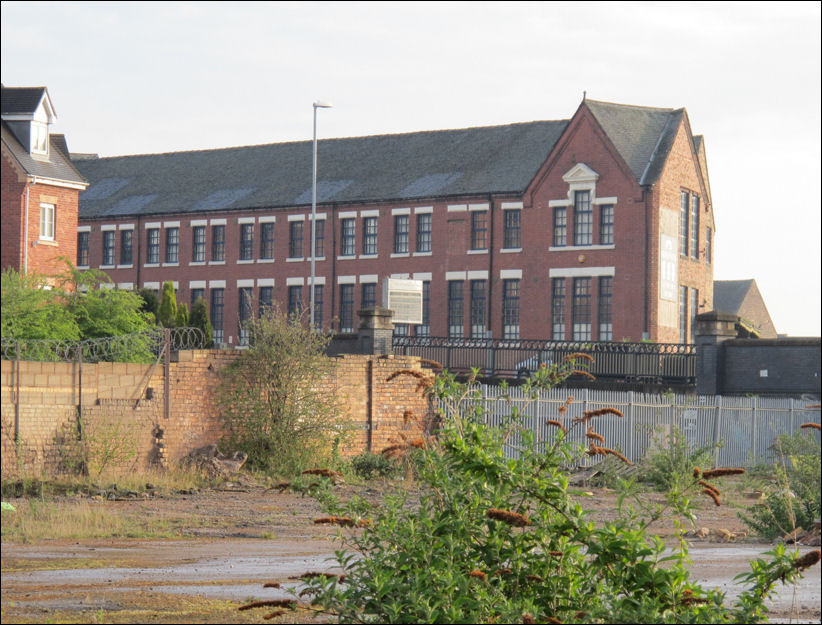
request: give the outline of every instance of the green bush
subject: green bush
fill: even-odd
[[[401,473],[401,469],[398,464],[387,458],[381,455],[368,452],[356,456],[351,459],[351,465],[354,472],[358,477],[368,480],[375,478],[391,478],[395,477]]]
[[[820,461],[820,446],[812,432],[799,431],[793,435],[780,435],[775,444],[776,462],[774,466],[775,480],[767,482],[764,487],[765,500],[751,509],[750,514],[740,513],[740,518],[757,534],[768,541],[784,535],[798,528],[811,529],[822,511],[820,499],[822,495],[822,465]]]
[[[790,581],[799,577],[792,557],[778,547],[771,562],[758,561],[744,580],[752,585],[740,595],[735,607],[724,606],[724,592],[703,589],[688,578],[686,543],[669,554],[661,540],[646,533],[649,520],[630,515],[597,529],[571,496],[565,466],[578,462],[585,449],[569,444],[559,430],[553,440],[538,441],[515,414],[503,427],[488,427],[471,393],[446,374],[437,378],[433,390],[446,410],[443,427],[427,447],[411,453],[423,493],[417,503],[400,491],[369,510],[359,499],[347,507],[329,495],[328,489],[317,489],[327,509],[342,524],[366,528],[347,538],[348,549],[336,553],[346,577],[343,584],[337,576],[311,575],[298,596],[312,596],[312,604],[342,622],[438,623],[543,622],[675,623],[756,622],[763,619],[764,601],[779,578]],[[525,387],[529,391],[550,381],[548,371],[539,371]],[[513,460],[505,450],[516,439],[519,456]],[[689,511],[684,498],[677,509]],[[691,487],[701,489],[692,477]]]
[[[692,449],[687,437],[680,429],[673,427],[668,431],[664,428],[658,428],[653,432],[651,445],[641,463],[639,475],[640,480],[654,486],[657,490],[665,492],[674,490],[679,494],[692,480],[693,467],[713,466],[713,456],[716,449],[721,444],[712,444]]]

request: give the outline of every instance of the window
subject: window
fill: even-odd
[[[54,240],[55,236],[55,204],[41,203],[40,206],[40,239]]]
[[[598,319],[599,323],[599,341],[613,341],[612,318],[612,302],[613,278],[609,276],[599,277]]]
[[[314,326],[321,329],[323,326],[323,303],[324,285],[318,284],[314,286]]]
[[[394,326],[393,336],[409,336],[410,332],[409,324],[403,323],[395,323]]]
[[[260,288],[259,293],[259,315],[262,316],[270,312],[273,306],[273,286],[265,286]]]
[[[89,266],[89,240],[90,234],[87,230],[82,232],[78,232],[77,251],[77,267],[85,267]]]
[[[508,339],[518,339],[520,330],[520,303],[519,299],[520,279],[507,279],[503,281],[503,309],[502,313],[503,321],[503,338]]]
[[[486,280],[472,280],[470,283],[470,310],[471,332],[471,338],[485,338],[486,334]]]
[[[252,317],[252,287],[240,287],[238,291],[239,295],[238,304],[239,304],[238,313],[238,337],[239,345],[244,346],[248,345],[249,333],[246,324]]]
[[[301,316],[303,307],[302,292],[302,285],[292,285],[288,287],[288,307],[287,311],[289,316]]]
[[[253,224],[240,224],[240,249],[239,260],[253,260]]]
[[[217,347],[222,343],[224,338],[223,325],[224,301],[224,288],[213,288],[211,291],[211,302],[210,319],[213,330],[213,341]]]
[[[471,250],[482,250],[487,249],[487,211],[473,211],[471,214]]]
[[[178,263],[179,255],[179,228],[176,227],[166,228],[166,248],[165,263],[172,264]]]
[[[341,243],[340,256],[355,256],[355,219],[351,218],[345,218],[341,220]]]
[[[260,246],[260,259],[274,259],[274,222],[266,222],[260,224],[261,231]]]
[[[706,263],[711,264],[712,260],[712,233],[711,228],[706,228],[706,245],[705,249]]]
[[[342,284],[340,287],[340,332],[345,333],[353,333],[354,329],[354,284]]]
[[[361,308],[372,308],[376,306],[376,283],[368,283],[366,284],[362,284],[361,301]]]
[[[289,258],[303,258],[303,239],[304,221],[293,221],[289,223]]]
[[[47,125],[35,122],[31,123],[31,139],[32,137],[31,151],[42,154],[46,154],[48,151],[48,129]]]
[[[159,264],[160,260],[160,232],[158,228],[151,228],[147,230],[147,241],[146,260],[146,264]]]
[[[555,207],[554,212],[554,227],[553,246],[558,247],[567,246],[567,211],[566,207]]]
[[[409,215],[396,215],[394,218],[394,253],[398,254],[407,253],[409,252]]]
[[[459,338],[463,337],[464,329],[464,307],[463,284],[461,281],[448,281],[448,336],[452,338]]]
[[[206,230],[205,226],[194,226],[192,232],[192,262],[205,262],[206,244]]]
[[[432,251],[431,246],[432,216],[429,212],[428,214],[417,214],[417,232],[416,249],[417,253],[427,253]]]
[[[698,260],[698,244],[699,222],[699,197],[695,194],[691,194],[691,202],[689,230],[689,252],[691,257]]]
[[[689,289],[690,301],[690,330],[689,335],[691,344],[695,342],[696,318],[698,311],[699,289]]]
[[[573,326],[573,340],[578,341],[591,341],[591,295],[590,288],[591,278],[573,278],[573,285],[572,320]]]
[[[315,227],[315,258],[320,258],[324,257],[324,230],[325,220],[317,220]]]
[[[132,265],[133,261],[133,230],[130,229],[121,231],[120,252],[120,265]]]
[[[377,217],[365,217],[364,222],[363,251],[363,255],[377,255]]]
[[[198,299],[204,298],[205,292],[205,288],[192,288],[190,290],[191,304],[192,308],[195,303],[196,303]]]
[[[565,341],[565,310],[566,288],[566,283],[564,278],[552,278],[552,340]]]
[[[113,230],[103,231],[103,248],[102,265],[107,266],[113,266],[115,261],[115,233]]]
[[[225,225],[216,225],[212,227],[212,262],[221,262],[225,261]]]
[[[689,195],[687,191],[681,191],[680,216],[680,226],[679,239],[680,255],[687,256],[688,252],[688,228],[689,206]]]
[[[602,205],[600,208],[600,244],[605,245],[612,245],[614,242],[614,205]]]
[[[423,281],[422,308],[422,323],[415,326],[415,336],[430,336],[430,281]]]
[[[687,287],[683,286],[679,286],[679,342],[686,345],[688,336],[687,331],[688,314],[687,313]]]
[[[521,247],[521,210],[517,209],[504,210],[504,236],[503,247],[506,249],[517,249]]]
[[[575,191],[574,204],[574,244],[578,246],[592,245],[592,227],[593,215],[590,195],[590,191]]]

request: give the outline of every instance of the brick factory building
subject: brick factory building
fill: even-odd
[[[692,134],[685,109],[650,108],[583,100],[571,119],[452,130],[320,140],[318,154],[315,319],[328,330],[355,332],[358,309],[381,303],[381,285],[384,277],[413,278],[424,282],[424,325],[396,327],[399,333],[435,336],[607,341],[693,342],[694,315],[712,310],[714,220],[703,139]],[[234,346],[243,341],[240,323],[272,301],[291,311],[309,306],[310,270],[312,142],[306,141],[211,150],[75,160],[74,165],[91,185],[80,197],[76,264],[104,270],[120,288],[161,288],[163,281],[174,281],[179,301],[191,303],[201,296],[209,304],[217,342]]]

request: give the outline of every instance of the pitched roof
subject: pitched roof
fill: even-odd
[[[738,316],[754,328],[761,338],[776,338],[777,333],[763,299],[754,279],[734,280],[723,281],[717,280],[713,282],[714,292],[714,311],[733,314]]]
[[[62,144],[59,139],[51,148],[47,159],[41,158],[33,158],[27,149],[21,144],[8,126],[6,122],[2,122],[2,143],[9,151],[11,155],[28,175],[75,184],[86,184],[86,181],[74,166],[67,154],[60,149]]]
[[[17,115],[34,113],[39,105],[44,95],[47,91],[45,87],[30,87],[12,88],[3,86],[0,108],[2,109],[2,115]]]
[[[523,193],[568,124],[568,120],[531,122],[487,127],[322,140],[318,142],[318,202],[341,203],[415,199],[495,193]],[[211,150],[79,160],[74,164],[92,184],[80,197],[80,218],[116,215],[178,213],[247,208],[271,208],[311,204],[312,141],[304,141]]]
[[[617,104],[592,100],[585,100],[586,105],[610,139],[640,184],[653,184],[659,178],[672,145],[685,109],[656,108]]]

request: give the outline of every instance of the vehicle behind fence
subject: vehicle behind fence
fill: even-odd
[[[560,388],[539,392],[533,400],[518,387],[478,385],[480,398],[476,400],[485,404],[488,425],[501,425],[511,413],[512,406],[519,407],[524,417],[524,427],[534,431],[540,440],[552,441],[558,432],[558,428],[546,424],[547,419],[558,420],[568,427],[572,441],[587,445],[584,428],[570,429],[573,419],[582,415],[585,411],[611,407],[622,411],[623,417],[610,414],[599,417],[593,422],[594,429],[605,438],[608,447],[620,451],[632,462],[640,462],[655,440],[664,440],[666,434],[678,429],[684,433],[692,450],[719,442],[722,446],[713,453],[716,467],[749,466],[773,462],[776,456],[772,447],[779,434],[794,434],[803,423],[820,421],[820,408],[810,400],[790,398],[737,397],[660,394]],[[506,452],[512,457],[516,456],[517,440],[512,438]],[[566,403],[570,394],[574,399],[561,416],[558,408]],[[601,459],[586,460],[587,465],[597,464]],[[813,430],[818,440],[820,431]]]
[[[482,377],[525,379],[543,363],[548,365],[561,362],[566,356],[576,353],[587,353],[595,359],[588,370],[602,384],[618,382],[674,386],[692,386],[696,380],[696,357],[694,345],[653,343],[603,342],[579,342],[491,339],[467,339],[396,336],[393,342],[394,354],[414,355],[441,363],[447,370],[458,374],[467,373],[477,367]]]

